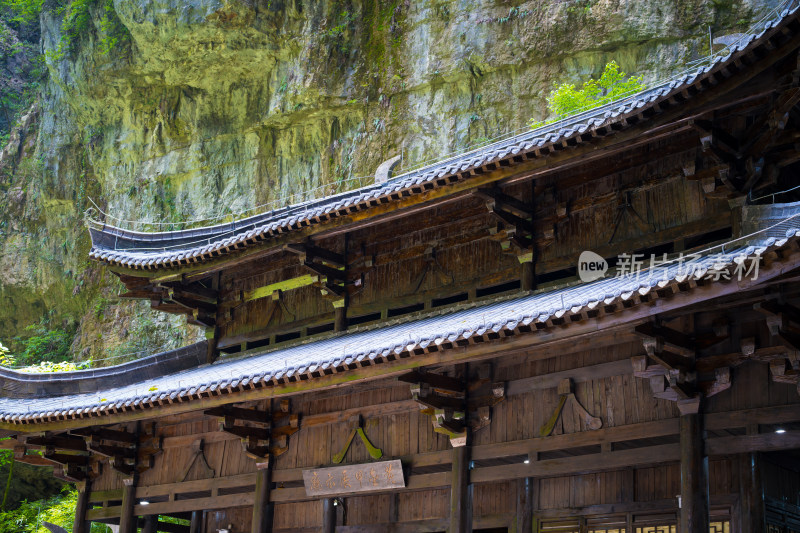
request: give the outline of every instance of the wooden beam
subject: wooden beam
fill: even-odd
[[[322,281],[319,275],[306,274],[297,277],[274,283],[254,289],[243,293],[243,301],[250,301],[271,296],[274,293],[278,291],[288,291],[315,284]]]
[[[702,414],[697,412],[690,414],[683,414],[680,418],[681,496],[680,523],[682,533],[707,533],[709,529],[709,497],[708,474],[708,460],[704,452],[703,427]]]

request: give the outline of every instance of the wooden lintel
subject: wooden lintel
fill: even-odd
[[[304,275],[263,286],[250,291],[243,293],[243,301],[250,301],[266,297],[270,297],[274,293],[278,291],[288,291],[315,284],[322,281],[319,275],[304,274]]]
[[[460,380],[447,376],[430,372],[425,372],[421,370],[416,370],[403,375],[396,378],[400,381],[408,383],[426,383],[435,389],[460,393],[464,393],[464,383]]]
[[[686,357],[691,357],[695,355],[694,343],[690,337],[682,333],[666,327],[656,325],[652,323],[647,323],[639,325],[635,329],[635,333],[645,339],[657,339],[663,343],[664,350]]]
[[[234,426],[225,424],[221,424],[220,429],[222,431],[244,438],[256,439],[262,441],[269,441],[271,434],[270,430],[265,428],[261,428],[238,426]]]
[[[78,428],[70,430],[70,434],[78,436],[103,440],[135,444],[138,440],[137,436],[133,433],[105,428],[87,427],[85,428]]]
[[[266,411],[262,411],[254,409],[244,408],[232,406],[222,406],[204,411],[204,414],[211,416],[222,417],[231,417],[238,420],[245,420],[265,424],[269,424],[271,420],[271,414]]]

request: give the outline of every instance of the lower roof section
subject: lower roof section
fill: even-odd
[[[799,266],[797,243],[800,232],[800,206],[794,206],[779,222],[748,236],[640,271],[637,275],[615,276],[564,288],[437,312],[420,318],[392,322],[339,335],[156,376],[151,373],[125,370],[104,369],[105,376],[94,376],[91,381],[75,384],[66,395],[60,385],[48,386],[45,379],[4,370],[2,377],[5,397],[0,398],[0,426],[38,432],[49,425],[75,426],[154,417],[177,408],[187,410],[263,397],[295,393],[312,388],[334,386],[431,363],[431,353],[439,364],[462,359],[470,346],[483,343],[491,353],[511,348],[508,337],[519,336],[529,345],[546,342],[554,338],[592,332],[645,318],[651,315],[752,287]],[[31,398],[30,389],[13,384],[35,380],[37,398]],[[759,261],[764,255],[774,253],[783,260]],[[170,352],[156,356],[169,359]],[[688,293],[691,297],[678,297],[679,293]],[[751,270],[758,263],[758,274]],[[380,369],[366,369],[384,364]]]

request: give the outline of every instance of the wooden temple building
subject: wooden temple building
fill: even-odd
[[[266,533],[466,532],[607,533],[787,533],[800,531],[800,197],[800,68],[800,15],[788,10],[705,67],[641,94],[469,153],[353,191],[215,226],[160,233],[136,232],[92,221],[92,257],[117,274],[128,290],[122,297],[146,299],[159,311],[181,314],[207,330],[207,341],[115,367],[46,376],[1,370],[0,426],[17,461],[52,466],[56,476],[76,482],[80,493],[73,533],[87,533],[91,521],[119,525],[119,532]],[[165,522],[165,516],[185,519],[186,525]]]

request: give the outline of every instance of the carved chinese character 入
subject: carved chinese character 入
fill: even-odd
[[[349,478],[346,471],[342,471],[341,482],[342,489],[343,488],[349,488],[351,487]]]
[[[328,478],[325,483],[328,488],[331,489],[335,488],[335,482],[333,478],[333,474],[332,473],[328,473]]]
[[[377,475],[374,468],[370,468],[369,478],[373,486],[378,486],[379,483]]]

